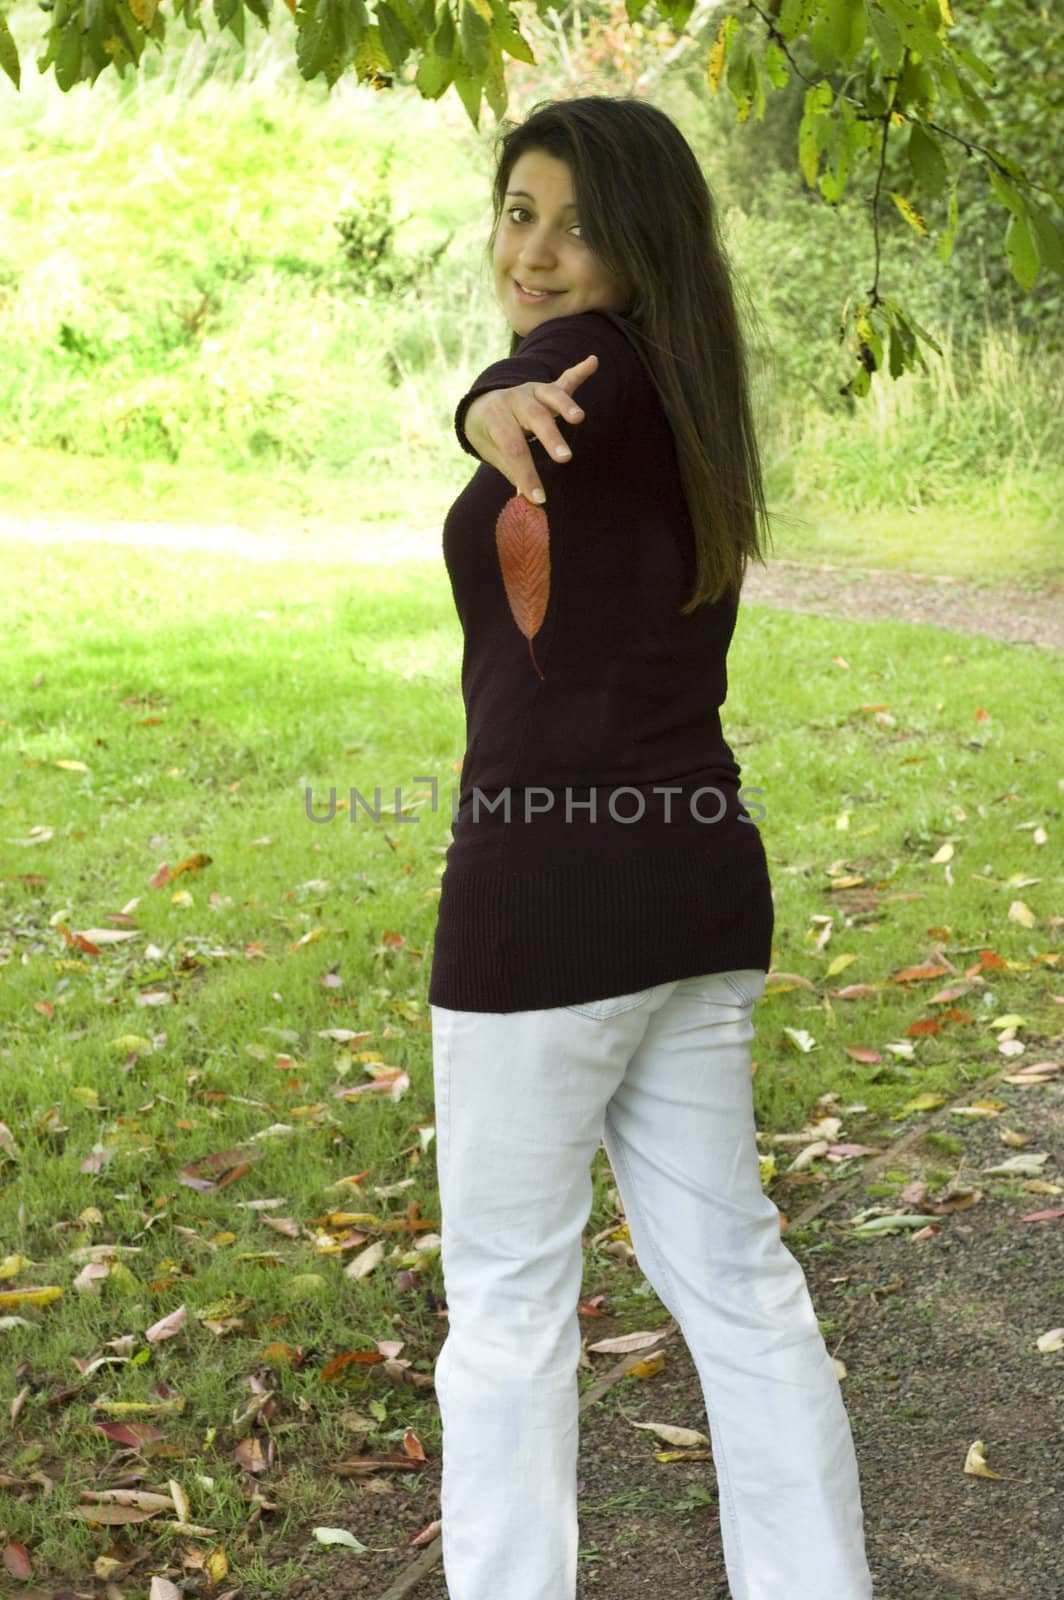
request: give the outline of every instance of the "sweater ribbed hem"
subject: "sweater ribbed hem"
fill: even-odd
[[[446,1009],[503,1013],[568,1005],[626,994],[672,980],[746,968],[770,969],[774,912],[767,862],[757,828],[748,828],[749,845],[730,857],[694,848],[562,867],[548,872],[493,871],[449,866],[443,878],[428,996],[429,1003]]]

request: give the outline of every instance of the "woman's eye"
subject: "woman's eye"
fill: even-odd
[[[526,208],[518,207],[509,208],[507,214],[508,218],[513,219],[516,213],[520,213],[526,216],[530,215]],[[583,225],[578,224],[572,225],[578,228]]]

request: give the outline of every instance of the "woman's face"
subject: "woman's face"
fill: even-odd
[[[540,150],[530,150],[519,156],[511,171],[493,252],[495,291],[513,330],[522,337],[547,318],[598,309],[622,313],[627,299],[621,287],[584,242],[568,164]],[[516,283],[526,288],[556,291],[535,302],[520,295]]]

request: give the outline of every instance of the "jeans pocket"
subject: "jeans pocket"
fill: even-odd
[[[604,1021],[636,1007],[655,991],[651,987],[640,991],[604,999],[567,1005],[560,1009],[597,1021]]]
[[[763,969],[738,969],[726,973],[714,974],[713,976],[724,980],[739,998],[744,1005],[751,1005],[764,994],[767,974]]]

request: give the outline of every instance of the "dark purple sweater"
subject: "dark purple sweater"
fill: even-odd
[[[544,489],[549,541],[549,601],[532,644],[542,679],[509,603],[495,534],[499,515],[517,492],[500,472],[483,462],[445,515],[443,552],[464,637],[462,680],[467,739],[454,827],[443,876],[428,996],[431,1005],[480,1013],[550,1008],[635,992],[673,979],[770,964],[774,908],[762,837],[739,797],[740,769],[721,731],[719,711],[727,692],[726,659],[738,609],[731,598],[679,615],[694,582],[693,531],[681,484],[673,436],[657,391],[619,315],[592,311],[545,320],[525,336],[518,354],[488,366],[459,404],[455,421],[461,447],[474,456],[462,429],[465,409],[478,394],[528,381],[556,381],[563,370],[595,352],[599,365],[575,393],[584,421],[556,420],[573,453],[568,462],[554,462],[537,439],[529,445]]]

